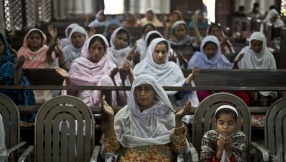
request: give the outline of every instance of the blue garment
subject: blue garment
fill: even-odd
[[[104,30],[104,32],[105,36],[108,41],[110,47],[110,43],[111,35],[113,34],[109,33],[109,29],[111,25],[117,25],[118,27],[122,27],[122,25],[120,21],[116,19],[111,19],[113,20],[110,20]]]
[[[3,42],[4,46],[4,50],[2,54],[2,58],[0,60],[0,85],[14,85],[14,66],[17,62],[17,58],[9,51],[7,41],[5,37],[1,32],[0,34],[1,38],[0,38]],[[2,93],[6,95],[12,99],[15,103],[17,105],[26,105],[24,106],[31,105],[35,105],[35,100],[34,95],[32,90],[9,90],[5,89],[7,90],[0,90],[0,93]],[[24,76],[22,71],[21,70],[20,84],[18,85],[24,86],[28,86],[30,85],[30,81]],[[28,120],[30,122],[34,122],[35,116],[35,114],[31,115],[28,116],[30,117],[25,116],[24,118]]]

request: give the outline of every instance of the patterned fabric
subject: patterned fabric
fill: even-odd
[[[119,162],[128,161],[137,162],[135,161],[145,162],[146,161],[151,162],[149,161],[156,162],[172,162],[175,157],[174,152],[178,153],[182,152],[185,145],[186,134],[183,134],[179,136],[177,136],[173,133],[171,137],[171,143],[163,145],[162,145],[140,146],[131,148],[124,148],[120,145],[118,141],[117,142],[116,134],[107,138],[106,138],[104,133],[102,136],[101,141],[104,145],[105,148],[107,153],[114,152],[118,152],[119,156]]]
[[[214,130],[210,130],[203,135],[201,143],[201,151],[200,160],[204,162],[212,161],[212,160],[215,155],[217,151],[217,141],[219,138],[219,134]],[[237,162],[243,162],[245,154],[248,148],[247,147],[247,137],[240,131],[236,131],[230,135],[231,138],[233,142],[233,146],[232,149],[233,155],[234,155]]]
[[[4,50],[2,54],[0,55],[1,59],[0,64],[0,85],[14,85],[14,65],[15,65],[17,61],[16,57],[12,54],[11,53],[8,48],[8,44],[6,39],[5,36],[0,33],[1,38],[0,38],[3,42],[4,46]],[[25,106],[31,105],[35,105],[35,100],[34,95],[32,90],[0,90],[0,93],[2,93],[6,95],[12,99],[15,103],[17,105],[27,105]],[[30,81],[24,76],[22,72],[21,73],[20,81],[19,85],[24,86],[28,86],[30,85]],[[32,115],[32,119],[30,114],[29,117],[25,116],[23,120],[26,120],[33,123],[35,115]]]

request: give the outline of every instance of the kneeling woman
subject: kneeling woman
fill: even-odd
[[[108,57],[109,53],[109,45],[106,39],[103,35],[97,34],[87,40],[84,45],[81,52],[81,57],[74,60],[71,66],[69,73],[64,70],[60,68],[56,67],[56,71],[65,79],[64,85],[73,86],[115,86],[113,85],[121,86],[122,82],[118,73],[117,75],[119,69],[116,66]],[[81,91],[73,90],[64,90],[61,95],[70,95],[75,96],[82,100],[89,106],[96,106],[100,105],[101,99],[101,91],[85,90],[79,90]],[[118,92],[113,92],[112,95],[113,102],[113,106],[118,105],[123,105],[125,102],[124,92],[120,91]]]
[[[186,141],[186,128],[182,124],[182,117],[190,112],[191,108],[191,104],[189,100],[185,105],[184,108],[175,114],[175,112],[162,86],[157,82],[155,78],[147,74],[143,74],[136,78],[131,89],[128,100],[128,104],[117,113],[115,117],[113,109],[108,105],[103,95],[101,107],[108,117],[108,123],[106,132],[102,136],[101,141],[106,151],[110,156],[113,153],[118,152],[119,157],[119,161],[144,161],[148,158],[148,161],[158,161],[171,162],[174,158],[173,152],[180,153],[183,151]]]

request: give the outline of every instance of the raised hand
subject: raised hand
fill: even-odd
[[[13,54],[14,54],[17,59],[17,51],[14,49],[13,49],[11,45],[8,45],[9,51]]]
[[[174,61],[172,62],[177,63],[177,56],[175,56],[174,50],[173,53],[170,53],[169,60],[170,61]]]
[[[225,142],[224,146],[225,150],[231,150],[233,145],[233,143],[232,139],[228,136],[229,137],[225,137]]]
[[[139,52],[137,50],[133,56],[133,61],[135,65],[140,62],[141,58],[141,56]]]
[[[21,55],[18,59],[18,60],[14,67],[16,69],[20,69],[23,65],[24,64],[26,59],[24,55]]]
[[[54,28],[53,25],[49,24],[51,25],[48,25],[48,31],[51,37],[55,39],[57,36],[57,28]]]
[[[187,84],[190,85],[192,80],[199,75],[199,70],[200,70],[198,66],[195,66],[192,70],[192,72],[188,77],[186,81]]]
[[[135,43],[133,47],[130,51],[127,57],[127,60],[131,61],[135,52],[136,48],[137,48],[137,44]]]
[[[91,27],[88,34],[89,38],[96,34],[96,30],[95,27]]]
[[[189,68],[188,67],[188,60],[181,54],[179,54],[179,58],[184,66],[185,69]]]
[[[120,69],[117,67],[116,67],[112,69],[109,75],[113,80],[114,78],[114,76],[118,73]]]
[[[168,20],[167,16],[165,16],[162,21],[163,25],[163,27],[167,27],[167,18]]]
[[[196,15],[194,18],[194,25],[192,26],[197,27],[198,21],[198,17]]]
[[[101,107],[104,113],[110,118],[110,117],[113,118],[114,116],[114,111],[113,110],[108,104],[105,100],[105,96],[104,94],[101,100]]]
[[[133,72],[132,71],[132,63],[128,60],[126,60],[125,64],[124,68],[125,66],[125,70],[129,73]]]
[[[63,53],[63,48],[61,44],[59,39],[57,39],[56,45],[58,50],[59,50],[60,53]]]
[[[61,76],[66,79],[69,78],[69,75],[67,71],[61,68],[57,67],[55,67],[56,72]]]
[[[239,63],[237,62],[242,61],[240,60],[244,57],[244,53],[240,54],[239,54],[238,58],[237,56],[236,59],[235,58],[234,63]]]
[[[175,116],[176,120],[182,120],[182,119],[184,116],[189,114],[191,110],[192,106],[191,107],[191,102],[189,101],[187,101],[183,108],[184,109],[182,109],[178,112],[177,112]]]

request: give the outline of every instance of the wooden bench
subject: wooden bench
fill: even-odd
[[[260,31],[260,27],[261,27],[262,20],[258,19],[254,19],[250,17],[247,17],[247,34],[248,38],[250,37],[253,32],[255,32]]]

